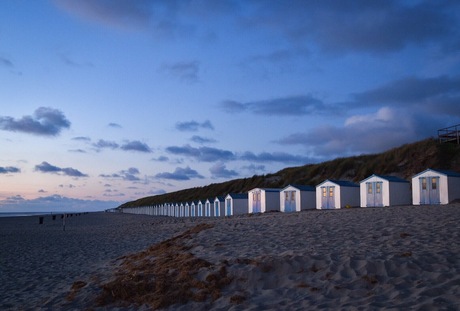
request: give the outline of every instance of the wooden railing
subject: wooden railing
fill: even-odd
[[[460,144],[460,124],[457,125],[441,129],[438,130],[438,134],[439,142],[442,143],[453,143]]]

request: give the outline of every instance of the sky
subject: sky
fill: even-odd
[[[303,1],[233,0],[7,0],[0,3],[0,211],[104,210],[139,198],[241,178],[273,173],[283,168],[321,162],[338,157],[376,153],[401,145],[437,135],[437,129],[460,123],[460,2],[451,0],[428,1],[406,0]]]

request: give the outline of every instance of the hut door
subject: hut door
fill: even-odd
[[[205,205],[205,215],[206,217],[210,217],[211,215],[211,211],[210,202],[206,202]]]
[[[295,191],[285,191],[285,212],[292,212],[296,211]]]
[[[321,187],[322,195],[322,204],[321,208],[324,209],[328,209],[335,208],[335,186],[323,186],[325,187]]]
[[[367,190],[367,206],[370,207],[383,206],[382,187],[383,183],[381,182],[368,182],[367,184],[366,182]]]
[[[231,208],[231,200],[229,197],[226,201],[226,216],[230,216],[232,215]]]
[[[261,211],[261,192],[259,191],[255,191],[257,192],[253,192],[253,213],[260,213]]]
[[[195,217],[195,205],[193,205],[195,204],[191,205],[191,217]]]
[[[439,183],[439,177],[420,177],[420,204],[439,204],[440,202]]]
[[[216,217],[220,217],[220,212],[219,205],[220,205],[218,201],[215,201],[214,204],[214,214]]]

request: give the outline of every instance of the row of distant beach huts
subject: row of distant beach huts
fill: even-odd
[[[124,208],[122,212],[127,213],[170,216],[179,217],[217,217],[253,213],[260,213],[272,211],[291,212],[312,209],[338,209],[346,207],[382,207],[404,205],[447,204],[460,198],[460,173],[449,171],[428,169],[412,177],[412,185],[406,180],[393,176],[373,175],[363,180],[358,184],[349,181],[333,180],[326,180],[315,187],[311,186],[289,185],[283,189],[273,188],[256,188],[244,193],[235,194],[231,193],[225,196],[218,196],[214,198],[189,202],[167,203],[151,206]]]

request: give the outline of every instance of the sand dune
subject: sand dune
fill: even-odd
[[[1,246],[0,301],[1,309],[121,309],[135,310],[159,307],[174,310],[243,310],[278,309],[295,310],[334,309],[357,310],[382,309],[460,310],[460,205],[401,207],[323,211],[311,211],[291,214],[273,213],[216,219],[187,219],[99,213],[80,216],[71,220],[65,232],[55,223],[46,219],[44,225],[38,225],[37,219],[0,219]]]

